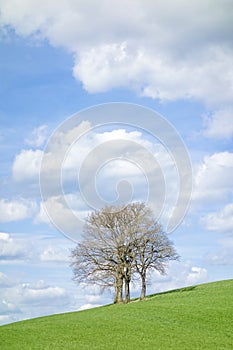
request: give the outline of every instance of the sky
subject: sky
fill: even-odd
[[[144,201],[153,207],[156,218],[162,223],[180,256],[180,261],[171,263],[165,276],[153,272],[148,287],[148,294],[200,283],[232,278],[233,252],[233,66],[233,4],[231,0],[212,1],[208,0],[135,0],[102,1],[66,0],[0,0],[0,323],[3,324],[39,316],[84,309],[112,302],[112,291],[101,294],[96,286],[76,285],[73,280],[70,257],[71,251],[82,236],[82,226],[87,213],[105,205],[133,201]],[[135,283],[131,288],[133,297],[139,294],[139,286]]]

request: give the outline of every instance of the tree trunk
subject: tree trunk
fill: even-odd
[[[117,277],[115,283],[115,287],[114,300],[114,304],[122,303],[123,301],[122,293],[123,285],[123,277]]]
[[[116,284],[115,282],[114,289],[114,304],[118,303],[117,302],[117,291]]]
[[[141,291],[140,300],[141,300],[145,299],[146,293],[146,274],[141,274],[141,283],[142,283],[141,287]]]
[[[130,283],[130,280],[125,280],[125,303],[131,302],[130,301],[130,285],[129,287]]]
[[[127,259],[126,264],[126,266],[124,268],[124,280],[125,296],[125,303],[131,302],[130,301],[130,289],[131,273],[131,268],[130,263]]]

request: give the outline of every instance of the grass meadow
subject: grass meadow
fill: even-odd
[[[196,350],[201,349],[220,350],[233,349],[233,280],[225,280],[181,289],[149,296],[146,300],[141,302],[136,300],[126,305],[112,305],[76,312],[38,318],[5,325],[0,327],[0,350],[6,350],[42,349],[40,350],[67,349],[93,350],[97,349],[116,350],[137,349],[176,350]]]

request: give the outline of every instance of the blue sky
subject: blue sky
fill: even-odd
[[[75,244],[70,238],[69,230],[76,226],[70,220],[70,213],[62,207],[58,193],[48,194],[47,204],[52,204],[55,220],[67,222],[65,236],[53,226],[44,212],[39,183],[40,163],[42,158],[47,156],[45,146],[55,129],[65,124],[71,115],[93,106],[113,102],[125,102],[143,106],[161,114],[165,120],[173,125],[184,142],[191,159],[193,171],[193,192],[189,210],[182,223],[170,235],[181,257],[181,261],[170,265],[167,276],[152,274],[148,292],[155,292],[203,282],[232,278],[233,228],[233,182],[232,178],[233,162],[232,138],[233,134],[233,81],[232,2],[228,0],[214,3],[210,0],[198,1],[141,1],[113,2],[110,7],[108,1],[51,1],[0,0],[0,190],[0,320],[2,324],[37,316],[81,309],[112,302],[111,292],[100,295],[97,286],[87,287],[74,285],[69,255]],[[165,220],[169,212],[173,193],[177,196],[178,180],[166,148],[141,130],[136,130],[132,127],[133,117],[126,114],[125,119],[131,126],[120,125],[116,126],[108,125],[92,130],[96,114],[93,108],[92,120],[86,120],[86,112],[81,112],[79,127],[91,132],[71,148],[64,163],[64,188],[67,201],[75,214],[82,217],[91,209],[83,202],[76,176],[82,159],[104,142],[112,142],[104,154],[110,159],[117,140],[148,148],[160,165],[166,181],[167,206],[160,220]],[[104,201],[113,200],[109,195],[118,181],[125,179],[133,185],[136,199],[144,200],[147,182],[135,164],[126,160],[111,160],[107,167],[99,163],[100,170],[95,173],[97,187]],[[105,124],[111,121],[111,115],[105,114],[104,119]],[[134,295],[138,294],[138,285],[131,287]],[[93,168],[86,170],[87,187],[89,176]],[[129,146],[122,154],[133,153]],[[53,186],[52,180],[48,177],[48,188]],[[77,236],[81,234],[81,226],[77,225]],[[152,119],[151,128],[155,125]]]

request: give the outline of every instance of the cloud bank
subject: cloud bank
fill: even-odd
[[[18,35],[48,40],[51,45],[64,48],[73,54],[74,59],[73,74],[76,79],[80,80],[87,91],[93,93],[102,92],[119,87],[126,87],[134,90],[141,95],[158,99],[163,101],[170,100],[192,98],[199,100],[212,107],[228,104],[232,105],[233,85],[233,49],[232,40],[233,4],[231,0],[224,0],[220,2],[214,2],[210,0],[192,0],[188,2],[184,0],[160,0],[152,1],[148,0],[124,1],[110,2],[106,0],[98,1],[67,0],[55,1],[24,0],[20,1],[14,0],[6,1],[0,0],[0,16],[3,28],[13,28]]]

